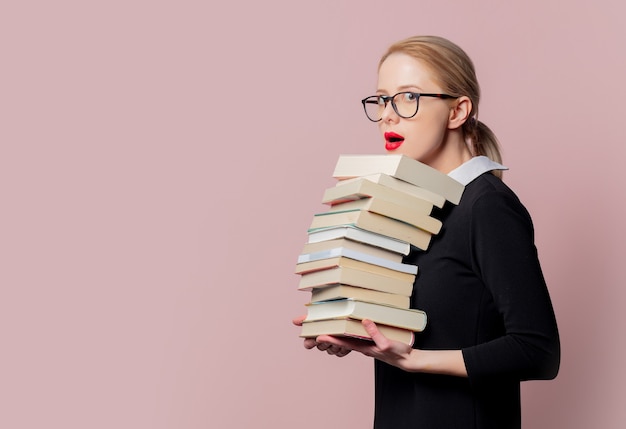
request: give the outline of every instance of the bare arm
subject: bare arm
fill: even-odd
[[[356,339],[323,335],[313,339],[305,339],[304,344],[305,348],[310,349],[315,347],[330,354],[344,356],[353,350],[387,363],[409,372],[420,372],[436,374],[442,374],[463,377],[468,377],[465,364],[461,350],[425,350],[413,349],[409,345],[396,341],[388,340],[378,329],[374,323],[365,319],[362,323],[373,341],[367,341]],[[294,324],[300,325],[303,318],[294,319]]]

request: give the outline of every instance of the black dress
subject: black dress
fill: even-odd
[[[375,429],[488,429],[520,428],[520,381],[531,379],[551,379],[557,375],[560,359],[559,337],[553,309],[537,255],[531,218],[516,196],[501,180],[489,173],[484,173],[468,184],[458,207],[448,204],[435,215],[443,221],[442,231],[435,237],[427,251],[414,250],[404,261],[419,266],[412,298],[412,307],[425,310],[429,319],[425,332],[416,334],[415,348],[436,350],[461,349],[469,378],[406,372],[375,360]]]

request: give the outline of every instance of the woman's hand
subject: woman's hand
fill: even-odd
[[[321,335],[316,338],[308,338],[304,339],[304,347],[308,349],[316,348],[331,355],[342,357],[354,350],[366,355],[386,362],[402,368],[400,362],[407,359],[412,349],[409,345],[400,342],[389,340],[381,334],[375,324],[367,319],[362,322],[373,341],[346,337],[339,337],[328,335]],[[294,325],[301,326],[306,316],[301,316],[293,319]]]
[[[353,350],[387,363],[409,372],[420,372],[451,375],[462,377],[467,377],[467,372],[461,350],[426,350],[414,349],[409,345],[401,342],[388,339],[378,329],[375,323],[369,320],[363,320],[362,323],[372,341],[346,337],[339,337],[327,335],[321,335],[314,339],[305,339],[304,344],[305,348],[310,349],[315,347],[328,353],[340,356],[344,356]],[[301,326],[305,316],[293,320],[294,324]]]
[[[410,345],[397,341],[391,340],[384,336],[378,329],[375,323],[369,320],[363,320],[362,323],[372,341],[346,337],[338,337],[326,335],[322,335],[316,338],[316,341],[326,344],[332,344],[333,346],[356,351],[407,371],[411,371],[411,357],[412,353],[420,351],[412,349]]]
[[[325,351],[329,354],[339,357],[343,357],[350,353],[351,349],[342,347],[328,342],[323,342],[318,340],[319,337],[315,339],[313,338],[304,338],[304,347],[307,349],[317,348],[321,351]],[[301,316],[294,319],[293,320],[294,325],[301,326],[306,316]]]

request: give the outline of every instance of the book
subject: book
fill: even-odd
[[[398,240],[407,242],[422,250],[426,250],[430,243],[432,236],[430,232],[412,225],[381,215],[372,212],[361,210],[354,210],[334,213],[327,213],[327,212],[315,214],[312,222],[310,226],[309,231],[319,228],[344,225],[352,225],[369,231],[374,232],[394,238]]]
[[[432,201],[412,195],[402,191],[387,187],[364,178],[358,178],[357,180],[348,182],[339,182],[336,186],[326,189],[322,198],[322,203],[333,206],[339,204],[350,202],[364,202],[358,200],[368,200],[372,198],[391,203],[412,211],[427,214],[431,214],[434,204]]]
[[[420,332],[424,330],[427,321],[426,312],[415,309],[406,309],[380,304],[356,300],[352,298],[343,299],[310,303],[306,305],[307,309],[307,315],[303,322],[311,321],[343,318],[347,318],[360,320],[367,319],[372,320],[373,322],[410,330],[414,332]]]
[[[404,281],[414,282],[417,271],[417,266],[413,265],[408,265],[416,270],[412,273],[395,270],[346,257],[341,257],[330,258],[298,263],[294,273],[302,275],[311,272],[339,267],[351,268],[362,271]]]
[[[371,272],[358,269],[351,267],[339,266],[332,268],[312,271],[301,274],[298,286],[299,290],[309,291],[315,288],[319,288],[336,284],[345,284],[389,293],[393,293],[404,296],[411,296],[413,289],[413,285],[414,281],[399,279]]]
[[[347,336],[371,341],[371,338],[365,329],[360,320],[346,318],[342,319],[323,320],[307,322],[303,322],[301,329],[300,337],[309,338],[313,338],[322,335]],[[402,342],[406,344],[412,345],[414,340],[414,335],[412,331],[400,328],[382,325],[377,325],[380,332],[386,337],[390,339]]]
[[[339,180],[335,186],[339,186],[361,180],[367,180],[384,186],[428,201],[438,208],[442,208],[445,203],[446,199],[442,196],[424,188],[421,188],[412,184],[383,173],[377,173],[368,175],[360,176],[352,178]]]
[[[411,249],[409,243],[405,241],[399,240],[380,234],[362,229],[352,225],[341,225],[337,226],[317,229],[308,231],[308,243],[315,243],[340,238],[344,238],[387,250],[404,255],[408,255]]]
[[[402,273],[417,274],[417,266],[412,264],[406,264],[401,262],[397,262],[374,256],[351,249],[348,248],[338,247],[317,252],[299,255],[297,261],[298,264],[315,261],[322,261],[340,258],[346,258],[385,268],[389,270],[397,271]]]
[[[345,248],[368,254],[374,257],[388,259],[386,260],[397,262],[402,262],[404,255],[400,253],[346,238],[338,238],[315,242],[305,244],[300,254],[308,254],[338,248]]]
[[[464,185],[445,174],[423,163],[404,155],[384,154],[380,155],[340,155],[333,173],[333,178],[342,179],[379,173],[383,173],[405,181],[417,186],[427,189],[442,196],[455,205],[459,203],[464,190]]]
[[[365,301],[379,303],[407,309],[410,307],[410,297],[396,294],[378,291],[343,284],[339,284],[320,288],[316,288],[311,291],[311,302],[325,301],[344,298],[353,298],[361,301]]]
[[[442,226],[442,222],[426,213],[412,210],[409,208],[387,201],[379,199],[375,197],[334,205],[325,213],[336,213],[344,211],[360,210],[364,210],[379,214],[387,217],[401,221],[425,230],[433,234],[438,234]]]

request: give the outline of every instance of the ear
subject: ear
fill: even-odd
[[[472,102],[467,96],[462,96],[455,100],[451,108],[448,123],[448,129],[457,129],[461,127],[469,118],[470,113],[473,107]]]

